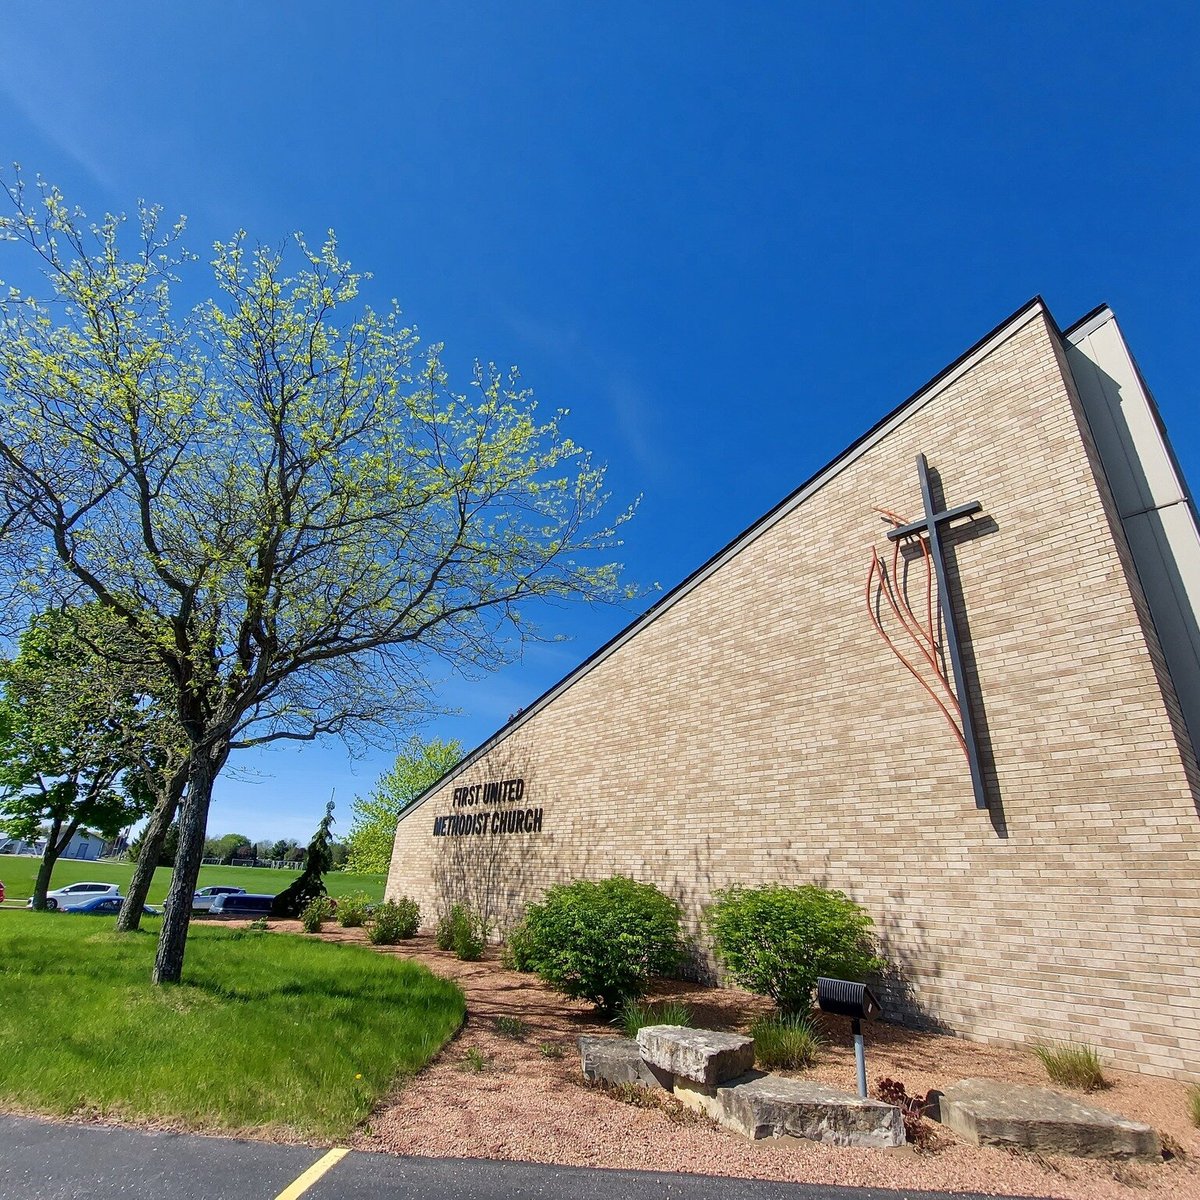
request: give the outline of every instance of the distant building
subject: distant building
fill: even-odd
[[[98,834],[84,830],[78,830],[72,837],[60,858],[80,860],[96,860],[104,855],[108,845],[107,841]],[[46,840],[42,837],[31,843],[20,839],[11,838],[0,843],[0,854],[31,855],[39,857],[45,853]]]

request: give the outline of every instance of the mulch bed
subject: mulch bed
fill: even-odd
[[[505,970],[491,948],[480,962],[464,963],[423,936],[379,952],[413,959],[458,982],[466,994],[468,1018],[459,1034],[427,1069],[384,1098],[354,1142],[356,1148],[415,1155],[498,1158],[575,1165],[647,1169],[841,1185],[1036,1195],[1085,1200],[1117,1200],[1138,1195],[1190,1200],[1200,1196],[1200,1132],[1188,1121],[1185,1084],[1151,1076],[1105,1070],[1112,1086],[1087,1101],[1158,1128],[1174,1154],[1161,1164],[1121,1163],[1035,1155],[969,1146],[935,1125],[929,1151],[833,1148],[795,1139],[749,1141],[667,1101],[651,1102],[583,1084],[575,1039],[582,1033],[614,1032],[588,1006],[553,993],[532,976]],[[867,1025],[867,1066],[872,1084],[886,1077],[902,1080],[911,1095],[975,1076],[1048,1086],[1043,1068],[1029,1053],[878,1022]],[[684,1001],[692,1007],[696,1026],[744,1031],[755,1018],[773,1011],[768,1000],[734,989],[714,988],[677,981],[661,981],[648,999]],[[829,1042],[805,1077],[855,1090],[855,1068],[848,1020],[824,1018]],[[366,943],[364,931],[328,925],[318,937],[335,942]],[[521,1037],[505,1036],[498,1026],[500,1017],[521,1022]],[[298,932],[298,922],[271,922],[271,928]]]

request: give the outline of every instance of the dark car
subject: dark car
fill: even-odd
[[[215,899],[221,895],[244,894],[246,889],[240,887],[224,885],[211,885],[199,889],[194,893],[192,905],[193,911],[202,912],[210,912]]]
[[[62,911],[66,913],[78,913],[92,915],[103,915],[114,916],[119,913],[124,902],[123,898],[101,896],[74,904],[67,904],[62,906]],[[160,915],[160,910],[144,904],[143,909],[143,915],[156,916]]]
[[[220,895],[215,898],[209,911],[213,917],[257,917],[268,916],[276,896],[267,894],[240,893]]]

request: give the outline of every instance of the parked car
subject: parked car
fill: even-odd
[[[217,897],[225,895],[237,895],[246,894],[245,888],[222,885],[211,885],[199,889],[194,893],[192,905],[193,912],[210,912],[213,904]]]
[[[241,893],[220,895],[214,898],[210,911],[211,916],[228,918],[237,917],[257,917],[268,916],[276,896],[267,894]]]
[[[47,892],[46,907],[50,912],[71,904],[77,904],[87,900],[106,897],[122,900],[119,885],[94,882],[80,882]],[[31,908],[33,904],[32,897],[25,906]]]
[[[82,901],[78,903],[63,905],[61,911],[68,913],[76,913],[80,914],[116,916],[119,912],[123,903],[123,898],[102,896]],[[160,915],[161,910],[144,904],[143,909],[143,915],[156,916]]]

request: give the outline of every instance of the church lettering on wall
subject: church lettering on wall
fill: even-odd
[[[458,811],[434,817],[433,837],[455,837],[512,834],[533,834],[542,832],[543,808],[517,808],[525,793],[524,778],[512,778],[456,787],[452,794],[452,805],[457,810],[476,810],[482,806],[512,805],[511,809],[492,807],[483,811]]]

